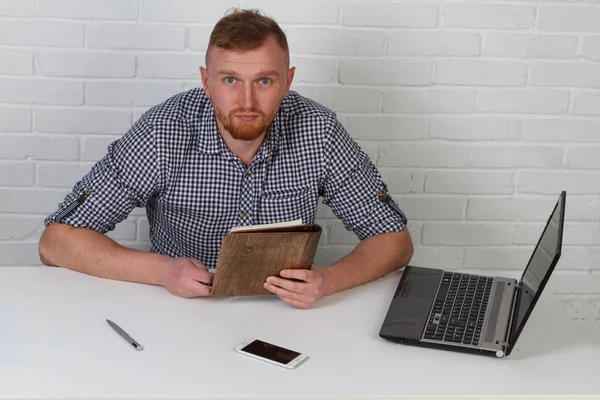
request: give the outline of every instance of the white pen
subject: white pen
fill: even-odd
[[[106,319],[106,321],[112,329],[116,331],[123,339],[138,351],[140,351],[144,350],[144,347],[137,342],[122,329],[120,327],[110,320]]]

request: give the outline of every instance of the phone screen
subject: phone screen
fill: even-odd
[[[255,340],[241,349],[242,351],[277,362],[281,364],[286,365],[300,355],[300,353],[284,348],[259,340]]]

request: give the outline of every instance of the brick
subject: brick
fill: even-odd
[[[569,91],[549,89],[522,90],[518,89],[483,89],[478,93],[477,110],[484,112],[512,113],[521,114],[525,114],[529,113],[538,114],[557,114],[567,112],[570,96]]]
[[[44,227],[43,223],[43,219],[38,216],[10,215],[0,215],[0,240],[30,240],[39,238]]]
[[[384,98],[383,109],[383,113],[433,114],[432,113],[452,114],[463,113],[471,113],[474,111],[476,91],[469,89],[460,90],[450,89],[429,89],[423,90],[419,89],[417,90],[386,91]]]
[[[564,271],[560,270],[553,273],[553,278],[549,280],[549,285],[553,293],[558,294],[568,293],[587,294],[585,293],[596,294],[600,285],[600,274],[595,272],[581,271]]]
[[[103,137],[87,136],[83,138],[82,152],[81,156],[83,161],[98,161],[106,155],[108,146],[117,139],[114,137]]]
[[[187,22],[214,23],[224,15],[228,8],[238,6],[238,1],[229,0],[220,2],[215,2],[191,0],[144,0],[142,3],[142,20],[147,21],[172,22]]]
[[[87,101],[89,105],[103,105],[112,106],[121,105],[125,106],[138,105],[146,105],[151,106],[160,103],[181,91],[181,83],[159,82],[132,82],[91,82],[87,83]]]
[[[73,137],[68,138],[62,137],[53,137],[34,135],[2,135],[0,138],[0,159],[24,159],[29,158],[39,160],[77,160],[79,153],[79,142],[77,138]]]
[[[502,246],[500,247],[474,247],[466,248],[465,252],[464,269],[470,269],[501,270],[524,270],[531,255],[533,250],[533,246]]]
[[[585,270],[600,269],[600,247],[574,247],[566,246],[562,248],[560,260],[556,268],[563,270]]]
[[[522,135],[522,139],[527,141],[546,142],[598,142],[600,139],[600,121],[592,120],[581,120],[564,118],[558,119],[528,119],[523,121]]]
[[[473,220],[522,221],[546,221],[555,204],[557,199],[553,197],[543,198],[524,198],[512,197],[510,198],[473,198],[469,199],[467,207],[467,220]]]
[[[600,196],[578,196],[569,194],[568,205],[566,208],[566,218],[570,221],[587,221],[600,220]]]
[[[510,224],[496,223],[463,222],[445,222],[441,223],[433,222],[425,222],[423,228],[423,244],[428,245],[463,245],[476,246],[499,245],[509,245],[510,243],[512,228]]]
[[[337,24],[339,17],[339,2],[335,1],[305,0],[301,2],[273,2],[269,0],[244,0],[244,8],[253,9],[260,9],[273,18],[280,24],[293,24],[297,23],[320,24]],[[236,0],[233,5],[238,5]]]
[[[349,26],[367,26],[382,27],[405,28],[415,27],[428,28],[435,28],[437,21],[438,9],[438,5],[430,3],[390,4],[371,2],[359,2],[357,3],[348,3],[344,5],[342,24]]]
[[[40,265],[42,264],[39,258],[38,245],[38,241],[33,242],[0,242],[0,253],[2,256],[0,259],[0,266],[27,266]]]
[[[64,189],[62,190],[41,188],[4,188],[0,187],[0,212],[7,213],[48,213],[53,212],[64,199],[67,193]]]
[[[596,172],[552,171],[520,171],[518,191],[522,193],[550,194],[557,195],[563,190],[570,194],[600,194],[600,173]]]
[[[34,184],[34,174],[35,164],[30,162],[8,162],[2,161],[0,164],[0,185],[9,186],[28,186]]]
[[[190,27],[189,30],[188,42],[188,46],[190,49],[203,51],[207,50],[211,32],[213,31],[212,27]]]
[[[419,246],[422,242],[422,222],[415,221],[413,220],[409,220],[408,223],[407,227],[409,230],[410,235],[414,246]],[[434,248],[432,247],[428,247],[429,249]],[[421,246],[424,247],[426,246]]]
[[[583,93],[579,93],[574,95],[573,108],[573,113],[577,115],[596,115],[600,116],[600,94],[596,93],[591,93],[585,92]]]
[[[38,53],[38,58],[41,71],[44,75],[56,76],[79,77],[115,77],[130,78],[135,76],[136,61],[135,56],[123,54],[59,52],[51,52],[43,51]]]
[[[600,32],[600,8],[591,6],[587,7],[581,6],[547,6],[541,5],[539,9],[538,23],[537,24],[538,29],[552,31],[581,31]]]
[[[380,167],[378,169],[381,175],[383,180],[387,184],[388,190],[392,193],[410,193],[411,189],[412,174],[410,172],[404,171],[394,168]]]
[[[156,55],[140,55],[138,61],[140,77],[147,78],[188,79],[200,77],[199,67],[203,62],[203,57],[196,55],[178,55],[174,54]]]
[[[355,245],[359,243],[357,236],[351,231],[346,230],[346,229],[341,221],[333,221],[331,225],[331,230],[329,236],[329,243],[334,244],[350,244]]]
[[[450,197],[428,197],[411,195],[411,196],[394,197],[394,200],[398,202],[400,207],[409,220],[459,220],[463,219],[463,215],[466,203],[465,199]]]
[[[34,53],[30,51],[12,50],[0,50],[0,74],[7,75],[29,75],[34,73],[33,62]]]
[[[82,82],[68,81],[54,81],[42,79],[20,79],[0,78],[0,102],[13,103],[36,104],[63,105],[79,105],[83,104],[83,94],[84,90]]]
[[[383,151],[378,162],[380,166],[436,168],[448,168],[467,167],[469,160],[469,147],[463,145],[428,143],[423,144],[401,143],[391,143],[385,145],[382,150]]]
[[[140,241],[150,242],[150,238],[149,231],[150,227],[149,222],[147,218],[139,218],[137,221],[137,229],[136,238],[139,242]]]
[[[597,156],[600,154],[600,146],[594,146],[587,145],[583,146],[570,146],[567,153],[567,160],[566,167],[574,169],[600,169],[600,157]]]
[[[493,144],[495,145],[472,146],[471,167],[516,168],[559,168],[562,164],[562,146],[541,146],[537,144],[531,145]]]
[[[40,16],[45,17],[71,18],[92,19],[136,20],[138,17],[138,0],[40,0]]]
[[[449,269],[453,270],[460,269],[462,265],[462,257],[463,249],[454,247],[420,246],[415,246],[415,251],[409,265],[413,265],[425,267]]]
[[[14,45],[53,46],[83,46],[84,42],[84,25],[79,23],[74,23],[31,21],[3,21],[0,25],[0,44],[5,45]]]
[[[583,36],[581,40],[582,40],[581,51],[581,56],[584,58],[596,61],[600,61],[600,36]]]
[[[502,5],[455,3],[445,3],[442,9],[442,26],[448,28],[482,28],[489,29],[493,28],[508,29],[525,29],[533,27],[535,19],[535,6],[523,5]]]
[[[344,88],[316,86],[298,86],[294,85],[293,89],[299,93],[314,100],[336,112],[363,113],[378,113],[380,110],[381,99],[382,95],[381,91],[375,89],[359,88]]]
[[[434,32],[391,32],[386,54],[393,55],[420,56],[476,56],[480,54],[481,40],[481,35],[474,33]]]
[[[565,223],[563,238],[563,246],[576,245],[598,245],[600,242],[600,226],[596,223],[581,223],[569,221]],[[532,223],[530,224],[516,224],[513,240],[514,244],[525,244],[536,245],[543,231],[545,224],[539,223]]]
[[[332,264],[338,261],[343,257],[348,254],[353,250],[355,246],[351,245],[330,245],[325,247],[318,247],[315,255],[314,262],[315,265],[324,266]]]
[[[33,17],[35,13],[35,0],[0,0],[0,16],[9,17],[18,17],[22,18]]]
[[[491,33],[485,36],[485,45],[483,49],[483,55],[490,56],[515,57],[526,58],[551,58],[564,59],[571,58],[575,55],[578,39],[576,36],[559,35],[541,35],[514,33]]]
[[[475,140],[479,141],[494,140],[505,140],[517,138],[520,131],[520,124],[517,120],[507,117],[485,116],[433,116],[429,118],[429,139],[436,139],[461,140]]]
[[[385,140],[414,140],[425,139],[427,134],[427,121],[424,117],[418,116],[360,116],[348,115],[345,119],[344,126],[354,139]]]
[[[430,171],[426,173],[425,189],[425,193],[471,194],[512,194],[514,189],[513,180],[513,175],[511,172],[489,171]]]
[[[40,109],[35,112],[36,127],[39,132],[62,133],[81,133],[104,134],[116,134],[123,135],[131,126],[131,113],[124,111],[77,109]]]
[[[581,87],[588,88],[600,88],[600,71],[596,65],[584,64],[552,63],[534,63],[531,68],[530,85],[535,86]]]
[[[434,84],[465,85],[473,86],[475,85],[498,86],[521,86],[525,85],[527,76],[527,68],[526,64],[515,62],[447,59],[436,61],[434,77]]]
[[[383,50],[386,37],[383,32],[358,31],[321,29],[315,28],[291,28],[288,38],[288,43],[290,50],[294,53],[301,53],[332,55],[367,56],[379,56],[383,54]]]
[[[92,165],[87,163],[86,164],[72,163],[51,163],[46,162],[42,163],[38,163],[38,185],[46,187],[59,187],[70,188],[91,170]]]
[[[31,111],[25,108],[5,107],[0,107],[0,132],[27,132],[31,131],[32,121]]]
[[[337,61],[332,59],[304,58],[296,57],[292,57],[290,65],[296,67],[296,73],[295,71],[294,81],[298,82],[315,83],[331,83],[335,80],[336,72],[336,67]]]
[[[185,48],[185,27],[181,26],[151,25],[133,23],[121,24],[100,23],[88,25],[88,46],[94,48],[109,48],[133,50],[137,49],[148,50],[181,50]]]
[[[107,232],[106,236],[116,241],[123,240],[134,240],[136,237],[136,223],[133,218],[129,218],[119,223],[118,223],[113,231]]]
[[[341,60],[339,68],[339,79],[340,83],[348,85],[378,85],[382,86],[403,85],[429,85],[431,82],[431,73],[432,63],[428,61],[414,60],[416,61],[396,60],[361,60],[354,59],[350,60]]]

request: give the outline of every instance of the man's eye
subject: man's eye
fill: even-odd
[[[270,83],[271,82],[269,78],[261,78],[260,82],[263,84],[265,84],[265,85]]]
[[[231,84],[235,82],[235,78],[233,77],[226,77],[225,80],[226,83]]]

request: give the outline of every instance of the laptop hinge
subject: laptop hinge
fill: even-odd
[[[509,342],[513,324],[514,322],[514,318],[518,304],[517,303],[517,298],[519,293],[521,289],[521,282],[520,282],[516,285],[515,286],[515,290],[513,295],[512,304],[509,323],[508,328],[506,340],[505,342],[499,342],[497,343],[503,346],[509,346],[510,342]]]

